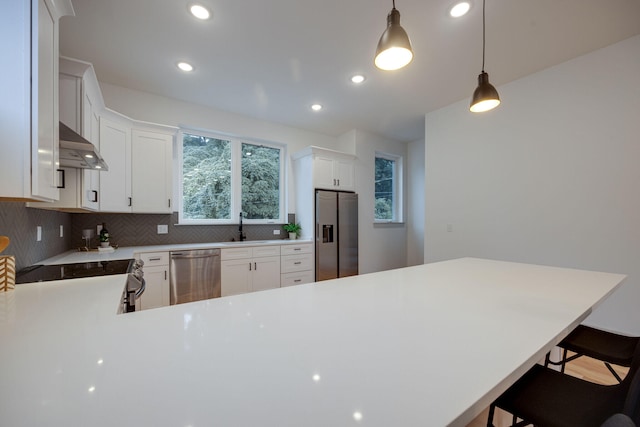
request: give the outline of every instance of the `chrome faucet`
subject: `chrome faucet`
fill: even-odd
[[[246,240],[246,235],[243,231],[243,216],[242,212],[240,212],[239,217],[239,227],[238,231],[239,237],[239,241],[243,241]]]

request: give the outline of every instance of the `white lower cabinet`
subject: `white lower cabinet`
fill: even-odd
[[[296,245],[284,245],[281,249],[281,281],[280,286],[283,287],[297,285],[306,283],[310,283],[314,281],[314,267],[313,248],[312,243],[303,243]]]
[[[154,252],[152,253],[144,253],[136,254],[135,258],[141,259],[144,263],[143,269],[146,288],[140,299],[142,310],[167,306],[170,305],[169,265],[169,252]]]
[[[280,287],[280,269],[281,265],[280,246],[261,246],[257,247],[245,247],[222,249],[221,254],[221,296],[235,295],[250,292],[276,288]]]

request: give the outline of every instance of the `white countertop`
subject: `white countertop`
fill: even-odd
[[[45,265],[105,261],[127,259],[135,258],[133,254],[149,252],[161,252],[185,250],[217,248],[228,248],[249,246],[290,245],[309,243],[313,241],[309,239],[298,239],[294,240],[282,239],[277,240],[261,240],[257,241],[196,243],[137,246],[129,247],[120,247],[111,252],[100,252],[96,251],[82,252],[75,250],[71,250],[36,263]]]
[[[622,275],[554,268],[467,258],[316,283],[191,303],[116,316],[124,275],[18,285],[13,292],[0,293],[0,426],[30,426],[160,426],[278,426],[464,426],[583,319],[626,278]]]

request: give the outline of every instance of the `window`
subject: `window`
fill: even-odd
[[[283,170],[284,148],[273,144],[261,144],[244,142],[237,139],[184,131],[181,138],[179,186],[180,191],[179,222],[183,224],[195,224],[236,223],[240,212],[249,223],[284,222],[284,199]]]
[[[376,152],[375,161],[375,208],[374,220],[378,222],[402,222],[401,201],[401,171],[402,166],[401,157],[389,154]]]
[[[231,142],[224,140],[184,133],[183,137],[182,158],[182,219],[191,220],[210,220],[231,219],[231,192]]]
[[[242,209],[247,219],[270,219],[279,218],[280,200],[280,149],[271,147],[242,143]]]

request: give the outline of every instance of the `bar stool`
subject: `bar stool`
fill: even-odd
[[[640,337],[632,337],[609,332],[583,325],[580,325],[563,340],[558,345],[563,351],[563,355],[561,360],[557,362],[550,361],[548,353],[545,359],[545,366],[552,365],[561,366],[561,372],[564,372],[566,364],[582,356],[587,356],[602,361],[608,369],[619,382],[623,381],[618,374],[612,367],[611,364],[627,367],[631,367],[634,351],[640,340]],[[568,351],[569,351],[577,353],[567,358]]]

